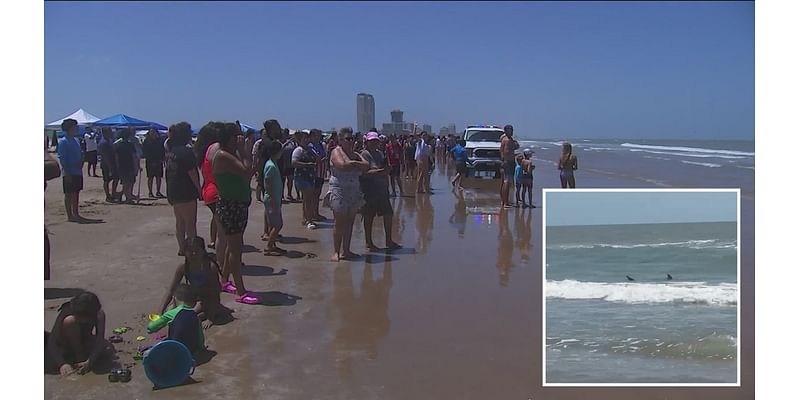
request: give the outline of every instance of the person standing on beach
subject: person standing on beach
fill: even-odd
[[[516,166],[515,157],[515,151],[519,148],[519,144],[513,139],[513,125],[506,125],[504,128],[504,134],[501,139],[501,145],[500,149],[502,165],[501,174],[502,181],[500,193],[501,197],[501,207],[506,208],[514,208],[510,201],[510,192]]]
[[[324,185],[325,179],[328,169],[329,160],[325,145],[322,141],[322,131],[319,129],[312,129],[310,135],[309,149],[315,153],[316,157],[316,171],[314,182],[313,204],[312,209],[313,213],[312,217],[313,221],[325,221],[328,219],[319,213],[320,198],[322,189]]]
[[[134,204],[134,199],[132,193],[133,186],[135,182],[140,166],[138,165],[135,145],[131,142],[133,135],[132,129],[128,128],[124,128],[121,133],[121,137],[114,144],[114,149],[116,157],[116,170],[120,181],[123,187],[123,193],[126,198],[126,204]]]
[[[520,178],[522,187],[522,191],[520,196],[522,200],[522,204],[523,208],[528,207],[535,208],[532,201],[533,197],[532,191],[533,189],[533,171],[535,167],[532,160],[533,151],[527,147],[523,152],[523,158],[520,164],[521,168],[521,174]],[[526,207],[525,199],[527,195],[528,202]]]
[[[432,146],[428,143],[430,140],[426,131],[422,131],[420,135],[419,141],[416,146],[415,158],[417,169],[417,193],[431,193],[430,186],[430,170]]]
[[[210,224],[210,236],[208,247],[212,249],[217,249],[217,254],[223,254],[225,250],[224,235],[218,235],[219,222],[216,216],[216,204],[219,199],[218,192],[212,169],[211,160],[213,156],[219,149],[219,132],[220,128],[218,123],[210,122],[201,128],[198,133],[194,148],[196,160],[199,160],[200,168],[203,180],[201,191],[203,201],[212,214],[212,218]]]
[[[274,119],[270,119],[263,123],[265,135],[259,147],[258,163],[253,166],[258,172],[259,182],[262,186],[262,191],[266,189],[263,186],[265,181],[262,175],[264,171],[265,165],[270,158],[269,152],[273,142],[280,143],[282,152],[282,144],[280,140],[283,130],[278,121]],[[265,210],[263,220],[263,231],[261,237],[262,242],[267,240],[271,231],[268,213]],[[279,158],[276,164],[282,184],[284,184],[282,173],[282,160]],[[283,190],[281,190],[281,197],[279,201],[283,202]],[[262,199],[263,201],[263,192]]]
[[[354,151],[354,137],[352,128],[346,127],[339,130],[339,145],[331,153],[331,177],[329,181],[329,191],[326,198],[333,212],[335,223],[333,231],[334,253],[331,260],[337,262],[342,259],[350,259],[360,256],[350,250],[353,226],[357,212],[364,204],[364,196],[360,188],[359,176],[369,169],[369,163],[363,160],[361,156]]]
[[[452,181],[451,180],[451,185],[459,190],[463,190],[461,183],[462,178],[467,175],[467,168],[466,164],[467,160],[467,154],[465,146],[466,142],[463,140],[459,140],[455,146],[450,150],[456,165],[456,174]]]
[[[308,133],[304,131],[297,131],[294,136],[298,146],[293,150],[291,158],[291,164],[294,170],[294,180],[295,186],[302,194],[302,225],[307,227],[307,229],[316,229],[317,227],[313,220],[314,216],[314,212],[313,208],[314,204],[313,199],[315,191],[314,182],[316,171],[317,158],[314,152],[308,148],[309,142]]]
[[[87,166],[87,176],[97,177],[96,171],[98,159],[98,146],[96,134],[92,130],[92,129],[88,127],[84,135],[85,151]]]
[[[264,165],[262,173],[263,180],[262,187],[264,187],[263,199],[265,210],[265,226],[269,228],[267,239],[267,247],[264,251],[264,254],[270,256],[279,256],[285,254],[285,250],[279,248],[276,244],[278,237],[283,226],[282,208],[283,188],[280,171],[277,165],[282,155],[282,146],[280,142],[276,141],[270,141],[266,147],[262,147],[262,157],[267,159]]]
[[[178,243],[178,256],[185,256],[187,240],[197,236],[197,201],[201,196],[202,191],[197,168],[197,163],[194,152],[186,145],[191,142],[192,132],[190,124],[186,122],[180,122],[169,127],[172,134],[169,151],[167,155],[166,164],[167,198],[170,205],[172,205],[176,223],[176,239]]]
[[[562,146],[562,151],[559,159],[558,168],[560,171],[560,177],[562,188],[575,188],[576,186],[575,182],[574,171],[578,169],[577,165],[577,156],[572,153],[572,145],[565,141]]]
[[[47,144],[45,142],[44,157],[44,170],[45,174],[44,179],[45,192],[47,188],[47,181],[61,176],[61,170],[57,161],[52,158],[48,151]],[[44,242],[45,280],[50,280],[50,244],[48,231],[45,224],[44,231]]]
[[[390,181],[389,183],[392,190],[392,197],[396,197],[397,195],[396,187],[399,188],[400,195],[403,196],[403,187],[402,182],[400,179],[400,170],[402,161],[401,159],[403,151],[399,143],[398,143],[396,135],[393,134],[389,136],[389,141],[386,146],[386,158],[389,169],[389,177]]]
[[[85,222],[85,219],[79,215],[79,194],[83,187],[83,178],[82,173],[83,157],[80,144],[76,136],[78,129],[78,124],[76,120],[70,118],[64,120],[61,124],[61,128],[63,132],[63,137],[59,139],[57,149],[59,160],[61,164],[63,189],[65,201],[65,211],[69,222]]]
[[[253,174],[252,162],[252,149],[247,147],[240,128],[235,123],[225,123],[219,134],[221,149],[214,156],[212,160],[212,167],[219,195],[216,210],[222,233],[225,237],[226,247],[225,254],[221,254],[222,266],[222,290],[228,293],[236,294],[235,302],[248,304],[256,304],[261,301],[256,295],[246,290],[244,284],[241,270],[243,237],[247,225],[251,195],[250,180]],[[228,279],[233,275],[233,283]]]
[[[379,151],[380,144],[379,135],[375,132],[369,132],[366,136],[366,149],[362,151],[361,158],[369,164],[369,168],[361,177],[361,187],[364,194],[365,203],[361,212],[364,217],[364,223],[366,246],[371,251],[378,251],[372,239],[372,226],[376,215],[383,217],[386,248],[392,250],[402,247],[392,240],[392,229],[393,211],[389,196],[389,172],[383,154]]]
[[[118,184],[118,175],[116,169],[116,156],[113,145],[113,135],[111,128],[105,127],[102,130],[102,138],[98,146],[98,151],[101,158],[100,164],[103,180],[103,187],[107,202],[111,203],[116,201]]]
[[[152,128],[148,131],[147,136],[142,145],[143,154],[145,159],[148,189],[150,198],[162,198],[166,197],[161,192],[162,180],[164,172],[165,150],[163,145],[163,141],[159,132]],[[155,197],[153,193],[153,181],[155,178],[157,191]]]
[[[254,177],[256,181],[256,187],[255,191],[256,195],[256,199],[258,202],[262,202],[263,184],[263,179],[260,178],[260,176],[263,171],[257,167],[263,164],[260,161],[260,147],[263,142],[266,135],[266,129],[261,128],[258,139],[254,142],[252,152],[252,163],[255,167]]]

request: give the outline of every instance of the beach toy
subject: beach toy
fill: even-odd
[[[158,320],[161,316],[158,314],[151,313],[148,317],[150,321],[154,321]]]
[[[145,337],[143,336],[139,336],[135,339],[138,341],[144,341],[145,339]]]
[[[129,382],[131,379],[131,370],[127,369],[118,369],[112,370],[108,376],[108,380],[113,383],[116,382]]]
[[[164,340],[151,348],[147,353],[142,362],[146,376],[153,383],[156,388],[164,388],[176,386],[184,383],[189,376],[193,374],[195,365],[191,354],[187,347],[180,342],[173,340]]]
[[[117,327],[119,328],[115,328],[113,331],[115,334],[120,335],[125,333],[130,329],[127,327]]]

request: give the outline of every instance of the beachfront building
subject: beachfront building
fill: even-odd
[[[363,93],[358,93],[357,98],[357,131],[362,132],[366,132],[375,126],[375,109],[374,98],[371,94]]]
[[[431,134],[433,134],[434,133],[431,125],[427,124],[423,124],[422,126],[422,130]]]
[[[448,125],[448,130],[450,134],[457,135],[456,124],[452,123]]]

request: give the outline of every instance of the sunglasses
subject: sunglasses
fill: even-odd
[[[354,137],[350,136],[352,137],[344,137],[343,139],[347,141],[353,141],[354,139]]]

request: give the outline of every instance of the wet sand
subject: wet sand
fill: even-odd
[[[140,365],[134,366],[132,382],[111,384],[103,373],[63,379],[55,375],[45,375],[45,397],[52,399],[159,398],[350,399],[463,399],[512,398],[521,399],[641,398],[645,397],[726,399],[753,397],[753,202],[742,201],[742,388],[691,389],[542,388],[541,285],[541,208],[499,211],[498,181],[482,181],[465,191],[463,202],[452,193],[446,176],[455,172],[452,168],[437,168],[431,181],[435,194],[394,198],[396,239],[405,249],[390,253],[366,253],[359,217],[354,234],[352,251],[366,255],[359,261],[328,262],[332,252],[330,223],[312,231],[300,226],[300,204],[284,205],[284,248],[292,251],[287,258],[261,255],[262,205],[253,201],[245,242],[245,279],[248,289],[265,294],[269,304],[252,306],[235,303],[232,295],[222,294],[223,304],[235,310],[236,321],[206,331],[206,345],[218,354],[208,363],[197,367],[193,377],[198,383],[154,392]],[[135,328],[117,348],[130,352],[138,343],[133,339],[145,329],[143,315],[155,311],[179,259],[174,234],[174,217],[165,200],[156,200],[152,206],[107,205],[102,202],[101,178],[88,178],[81,199],[82,216],[106,219],[104,224],[80,225],[65,222],[60,180],[52,180],[46,194],[45,220],[51,232],[52,280],[45,282],[45,330],[51,329],[57,306],[68,299],[74,287],[96,291],[108,316],[108,330],[124,324]],[[577,172],[578,187],[645,187],[642,183]],[[541,207],[541,187],[558,187],[557,171],[544,161],[537,171],[534,203]],[[210,212],[201,204],[198,210],[198,231],[206,238]],[[379,246],[384,244],[380,220],[375,220],[374,239]],[[131,354],[119,353],[120,363],[132,362]],[[405,187],[413,192],[414,184],[407,180]]]

